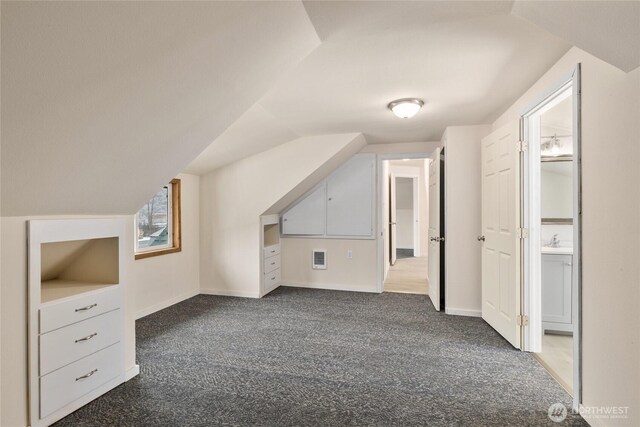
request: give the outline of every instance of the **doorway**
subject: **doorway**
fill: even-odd
[[[579,67],[576,68],[569,79],[545,97],[523,116],[523,135],[529,143],[523,157],[523,218],[525,226],[529,231],[529,237],[523,246],[524,281],[523,308],[529,319],[529,325],[524,334],[524,349],[532,352],[540,363],[574,399],[574,407],[578,407],[581,399],[580,392],[581,271],[581,237],[580,102]]]
[[[383,189],[381,200],[381,208],[383,227],[381,234],[384,248],[382,291],[421,294],[428,294],[427,272],[429,243],[428,238],[429,215],[428,206],[428,182],[427,177],[429,162],[426,158],[385,159],[381,161],[381,177]]]
[[[391,226],[390,231],[391,235],[390,256],[392,266],[396,264],[397,259],[405,259],[409,258],[420,257],[421,251],[419,237],[420,218],[419,211],[420,200],[419,197],[419,175],[417,171],[414,176],[398,176],[393,172],[390,177],[390,197],[395,199],[390,201],[389,206],[390,210]],[[392,178],[396,182],[391,182]]]

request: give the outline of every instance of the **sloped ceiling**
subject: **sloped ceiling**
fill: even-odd
[[[93,214],[131,214],[162,185],[182,170],[202,174],[300,136],[362,132],[368,143],[395,143],[439,140],[446,126],[489,123],[538,79],[573,43],[625,69],[637,66],[638,42],[638,4],[599,2],[442,1],[419,2],[322,1],[266,2],[2,2],[1,44],[2,138],[1,180],[2,215]],[[425,100],[425,107],[411,120],[398,119],[385,108],[390,100],[414,96]]]
[[[188,173],[201,174],[276,146],[295,139],[299,136],[282,124],[276,119],[259,104],[255,104],[206,148],[184,171]]]
[[[275,81],[320,43],[302,4],[298,2],[2,2],[2,59],[1,80],[2,102],[2,216],[54,214],[132,214],[159,188],[178,173],[259,99]]]
[[[509,14],[511,4],[502,2],[323,2],[304,2],[307,11],[323,42],[259,101],[263,107],[296,133],[302,135],[329,133],[362,132],[369,143],[388,143],[439,140],[446,126],[481,124],[489,122],[528,88],[570,48],[569,44],[532,24]],[[426,106],[410,120],[396,118],[386,107],[391,100],[415,96],[424,100]]]
[[[640,2],[636,1],[558,1],[552,2],[530,1],[515,1],[511,13],[535,24],[549,32],[563,38],[568,42],[617,67],[626,72],[632,71],[640,65]]]

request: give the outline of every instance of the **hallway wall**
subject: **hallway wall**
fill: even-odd
[[[445,313],[473,316],[481,316],[481,246],[476,237],[481,231],[481,139],[489,133],[491,128],[488,124],[477,126],[453,126],[446,129],[442,139],[445,152],[445,274]]]

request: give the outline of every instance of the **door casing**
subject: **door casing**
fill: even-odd
[[[529,326],[523,330],[523,350],[536,352],[541,350],[542,323],[541,314],[541,285],[540,278],[541,266],[536,254],[540,254],[541,246],[538,223],[541,218],[538,211],[539,201],[539,165],[540,161],[539,140],[539,114],[567,90],[572,89],[573,109],[573,254],[572,270],[573,304],[572,321],[574,326],[573,341],[573,409],[577,411],[582,401],[582,232],[581,148],[581,64],[576,64],[565,76],[543,93],[521,113],[522,139],[528,144],[528,149],[524,152],[523,165],[523,225],[531,230],[523,251],[524,278],[523,283],[523,313],[529,317]]]

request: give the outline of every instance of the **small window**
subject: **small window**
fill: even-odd
[[[139,259],[181,251],[180,193],[180,179],[174,179],[151,198],[138,212],[135,218],[136,224],[135,259]]]

